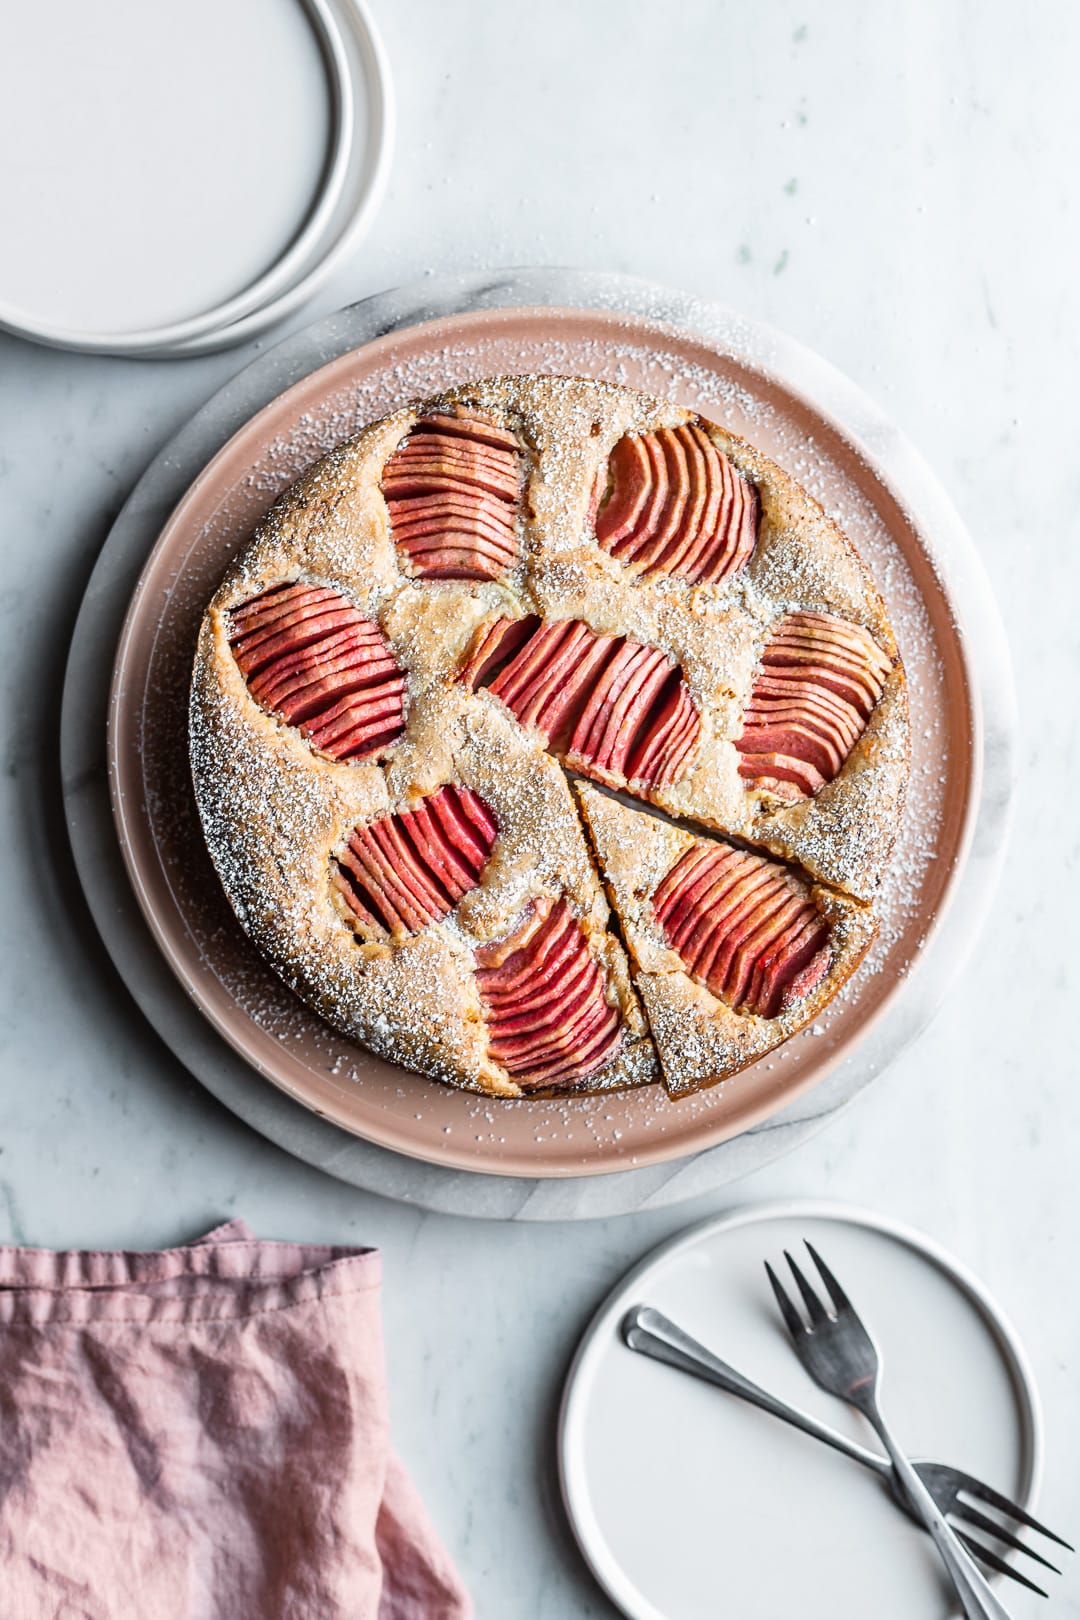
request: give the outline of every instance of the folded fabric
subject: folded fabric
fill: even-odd
[[[472,1615],[470,1602],[402,1466],[391,1452],[379,1304],[380,1256],[372,1250],[260,1242],[237,1220],[187,1247],[161,1252],[67,1252],[0,1247],[0,1614],[8,1620],[455,1620]]]

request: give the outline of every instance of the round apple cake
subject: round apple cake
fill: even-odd
[[[223,580],[202,618],[191,689],[190,734],[194,787],[209,851],[238,920],[281,977],[330,1025],[382,1055],[440,1081],[505,1098],[661,1083],[676,1097],[722,1081],[814,1020],[858,966],[876,933],[874,895],[898,830],[910,762],[905,675],[881,597],[849,539],[777,464],[720,426],[637,391],[574,378],[526,376],[473,383],[376,422],[319,462],[275,503]]]

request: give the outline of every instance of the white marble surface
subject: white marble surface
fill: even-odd
[[[666,16],[642,4],[551,5],[498,24],[481,0],[396,6],[375,3],[396,73],[402,115],[397,162],[381,220],[360,256],[307,315],[421,273],[504,263],[570,263],[634,272],[745,308],[817,348],[880,400],[934,463],[984,550],[1014,649],[1022,715],[1037,716],[1024,747],[1018,828],[984,938],[937,1021],[912,1052],[823,1135],[729,1192],[683,1209],[567,1227],[499,1225],[423,1215],[356,1192],[290,1160],[225,1114],[171,1059],[117,985],[85,916],[65,848],[56,765],[57,706],[64,651],[80,592],[113,513],[148,457],[245,355],[153,364],[70,357],[0,339],[1,598],[6,756],[3,779],[0,1238],[51,1244],[157,1245],[185,1237],[235,1209],[266,1235],[361,1238],[384,1249],[388,1343],[397,1440],[474,1589],[482,1616],[609,1615],[568,1543],[551,1472],[552,1414],[563,1369],[585,1318],[630,1260],[691,1217],[744,1198],[818,1193],[873,1205],[925,1228],[979,1270],[1024,1333],[1042,1388],[1049,1438],[1043,1505],[1054,1523],[1080,1528],[1075,1258],[1080,1192],[1073,1166],[1080,1105],[1070,1039],[1077,1008],[1076,722],[1064,695],[1077,676],[1073,600],[1080,585],[1072,366],[1080,337],[1076,274],[1080,229],[1071,206],[1077,139],[1071,64],[1080,45],[1080,14],[1060,2],[1017,13],[1001,3],[862,8],[851,0],[745,7],[691,0]],[[1058,1584],[1051,1614],[1080,1616],[1080,1568]]]

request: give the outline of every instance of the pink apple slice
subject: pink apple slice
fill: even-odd
[[[586,626],[575,620],[568,635],[564,636],[555,650],[549,657],[543,670],[533,682],[531,690],[515,707],[516,716],[524,725],[535,725],[551,737],[551,702],[558,692],[564,689],[565,683],[573,678],[594,639]]]
[[[357,702],[357,694],[364,691],[364,703],[381,704],[379,727],[372,741],[372,752],[395,740],[404,729],[404,677],[378,625],[362,616],[356,605],[340,593],[300,583],[274,588],[236,609],[230,617],[230,643],[254,701],[286,723],[297,726],[302,734],[336,759],[346,757],[335,745],[334,719]],[[350,743],[349,757],[359,757]]]
[[[596,748],[597,763],[613,774],[622,775],[639,730],[669,675],[669,661],[659,649],[649,648],[626,684],[611,712],[602,738]]]
[[[500,425],[489,415],[459,406],[448,412],[433,412],[418,421],[413,432],[442,432],[460,436],[471,441],[520,454],[521,446],[517,436],[510,430]]]
[[[744,1005],[757,961],[776,934],[785,930],[801,909],[800,898],[780,883],[742,923],[737,942],[729,963],[723,993],[729,1004],[737,1009]]]
[[[664,929],[669,944],[691,965],[711,957],[716,929],[726,927],[729,910],[739,886],[755,875],[748,858],[738,852],[717,846],[717,857],[711,864],[705,882],[699,875],[687,887],[680,904],[668,917]]]
[[[764,752],[759,754],[748,754],[744,756],[738,768],[739,775],[753,782],[766,782],[789,783],[803,797],[812,797],[826,785],[825,780],[813,766],[799,758],[782,754]]]
[[[534,634],[489,684],[489,690],[515,712],[527,706],[538,681],[542,679],[549,663],[575,634],[575,620],[562,620],[541,623]]]
[[[618,1036],[619,1021],[616,1009],[607,1008],[602,977],[579,924],[562,899],[544,915],[543,906],[534,903],[529,916],[513,937],[477,951],[477,982],[488,1023],[489,1054],[524,1086],[538,1088],[574,1072],[582,1079],[607,1062]]]
[[[570,741],[592,692],[603,687],[609,666],[621,646],[620,638],[609,636],[596,636],[585,627],[587,639],[584,652],[580,653],[575,666],[547,697],[545,725],[550,747],[561,756],[569,756]]]
[[[655,451],[664,461],[664,500],[658,507],[648,533],[643,533],[635,549],[634,560],[646,574],[665,571],[664,558],[678,532],[689,499],[690,479],[685,448],[676,430],[660,430],[653,436]]]
[[[413,933],[447,915],[463,895],[478,884],[497,832],[495,819],[486,805],[472,790],[451,784],[424,798],[414,808],[378,818],[354,830],[332,866],[332,879],[361,924],[394,934]]]
[[[626,435],[616,444],[609,458],[608,475],[611,481],[610,493],[598,512],[595,529],[597,540],[605,549],[612,551],[633,532],[648,503],[652,490],[653,472],[652,463],[642,436]]]
[[[594,735],[598,741],[602,733],[604,713],[614,702],[623,686],[630,677],[635,666],[646,654],[649,649],[634,641],[623,640],[604,669],[602,680],[597,681],[580,715],[569,745],[569,752],[592,762],[596,762],[596,750],[591,744]]]
[[[684,425],[675,431],[682,448],[686,469],[688,489],[680,520],[663,561],[664,571],[676,575],[683,575],[683,559],[697,544],[706,516],[709,497],[709,479],[707,463],[699,438],[692,425]]]
[[[659,785],[674,781],[695,743],[700,730],[700,720],[676,666],[668,677],[651,712],[642,722],[634,745],[627,758],[626,773],[629,780],[639,779],[650,785]]]
[[[786,910],[786,915],[778,918],[758,952],[743,998],[743,1008],[762,1017],[769,998],[770,970],[775,979],[778,970],[786,960],[789,951],[804,934],[808,923],[819,924],[815,910],[797,895],[793,895],[794,904]]]
[[[712,846],[700,840],[695,842],[679,861],[668,872],[655,889],[652,899],[652,907],[657,920],[662,924],[681,905],[684,894],[688,893],[691,883],[708,881],[708,876],[720,856],[721,846]]]
[[[744,874],[724,898],[720,924],[709,938],[706,948],[701,951],[692,966],[692,972],[716,994],[724,996],[730,965],[751,921],[762,909],[771,910],[781,900],[780,887],[775,874],[766,862],[753,857]]]
[[[783,990],[780,1010],[785,1011],[791,1006],[810,994],[827,974],[832,964],[832,949],[826,944],[818,950],[805,967],[787,983]]]
[[[506,665],[527,642],[542,623],[538,616],[530,615],[518,620],[503,617],[484,625],[474,640],[472,648],[459,676],[460,681],[470,690],[486,684]]]
[[[762,1017],[775,1017],[798,999],[810,993],[827,973],[833,961],[828,927],[811,907],[807,907],[789,932],[763,962],[759,984],[755,988],[755,1009]]]
[[[668,470],[663,448],[658,433],[648,433],[641,438],[649,464],[650,480],[647,498],[634,526],[628,535],[611,546],[613,554],[629,562],[636,561],[642,548],[647,545],[657,530],[668,499]]]

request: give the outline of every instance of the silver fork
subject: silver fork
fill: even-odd
[[[768,1262],[765,1268],[798,1357],[819,1387],[854,1406],[873,1426],[888,1453],[902,1486],[936,1544],[968,1620],[1010,1620],[1007,1612],[950,1527],[927,1488],[896,1441],[880,1407],[881,1359],[878,1348],[834,1276],[810,1244],[806,1244],[836,1313],[832,1317],[788,1251],[784,1253],[810,1320],[807,1326]]]
[[[906,1513],[924,1527],[889,1460],[758,1386],[687,1333],[657,1308],[640,1304],[632,1307],[622,1322],[623,1339],[629,1348],[654,1360],[701,1379],[760,1408],[826,1444],[877,1474]],[[1005,1496],[963,1471],[932,1461],[917,1461],[912,1464],[943,1515],[953,1515],[972,1528],[985,1532],[1055,1573],[1061,1573],[1055,1565],[973,1504],[979,1501],[1016,1524],[1026,1526],[1071,1551],[1070,1545]],[[964,1545],[989,1567],[1045,1598],[1046,1591],[961,1527],[956,1532]]]

